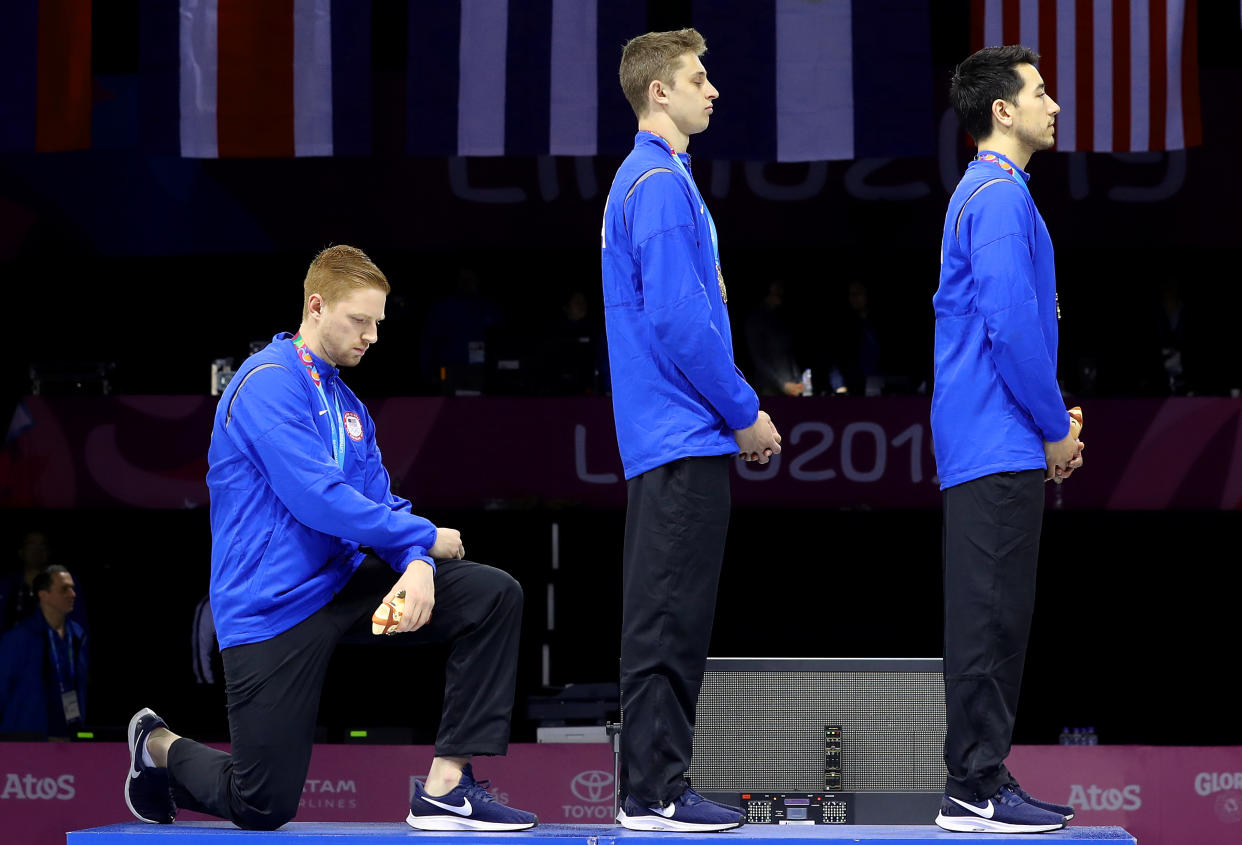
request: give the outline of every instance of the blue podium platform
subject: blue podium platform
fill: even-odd
[[[1137,839],[1119,827],[1069,827],[1055,832],[1039,834],[974,834],[950,833],[932,825],[749,825],[719,834],[654,833],[630,831],[615,825],[541,825],[529,831],[509,833],[415,831],[404,823],[293,822],[274,832],[243,831],[226,822],[186,822],[169,825],[126,823],[68,832],[66,845],[242,845],[260,845],[264,842],[297,845],[346,845],[345,840],[370,843],[394,843],[414,840],[459,845],[617,845],[636,845],[640,842],[682,844],[728,839],[737,845],[753,842],[810,843],[861,842],[877,845],[914,845],[935,841],[949,841],[983,843],[1105,841],[1136,844]]]

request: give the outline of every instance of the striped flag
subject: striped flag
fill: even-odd
[[[366,154],[372,151],[371,125],[392,127],[372,113],[371,0],[141,0],[141,118],[146,147],[190,157],[273,157]],[[920,0],[695,0],[693,21],[708,40],[708,73],[722,94],[711,131],[694,142],[696,155],[752,160],[802,161],[927,154],[934,150],[930,9]],[[630,149],[637,122],[619,86],[618,69],[623,43],[647,30],[646,4],[611,0],[407,0],[403,138],[377,138],[381,147],[424,156],[623,155]]]
[[[93,81],[91,73],[91,0],[15,0],[5,6],[4,24],[0,29],[0,78],[3,82],[3,95],[0,99],[0,151],[29,151],[50,152],[87,149],[91,141],[91,114],[93,103]]]
[[[710,132],[693,143],[697,154],[744,159],[797,161],[931,153],[934,139],[931,76],[930,10],[922,0],[696,0],[693,20],[708,42],[708,75],[723,93]],[[647,31],[645,4],[602,0],[410,0],[407,93],[407,150],[413,154],[479,156],[526,154],[578,155],[625,154],[631,147],[636,121],[620,89],[617,72],[624,42]],[[902,110],[874,107],[884,102],[902,102]]]
[[[471,156],[624,154],[631,148],[636,122],[620,88],[617,74],[623,42],[646,31],[646,4],[594,0],[409,0],[406,148],[410,154]]]
[[[698,0],[694,5],[694,26],[704,35],[710,52],[703,58],[709,77],[721,93],[710,130],[692,144],[698,154],[714,157],[786,161],[843,160],[861,157],[931,154],[934,144],[930,5],[920,0],[728,0]]]
[[[1202,144],[1198,73],[1197,0],[972,0],[972,49],[1001,44],[1023,44],[1041,54],[1039,68],[1048,90],[1063,109],[1057,119],[1057,151],[1131,152],[1181,149]]]
[[[143,0],[140,43],[146,145],[196,158],[325,156],[369,153],[371,127],[370,0],[177,0]]]

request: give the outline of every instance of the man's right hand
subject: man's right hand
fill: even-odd
[[[1072,435],[1067,435],[1063,440],[1054,443],[1045,441],[1044,446],[1046,458],[1046,469],[1045,480],[1052,480],[1057,474],[1057,469],[1065,470],[1077,456],[1078,442]]]
[[[767,413],[760,410],[754,423],[746,429],[735,430],[734,434],[739,450],[739,456],[748,461],[757,461],[762,464],[766,464],[771,456],[781,451],[781,438]]]
[[[464,548],[459,531],[451,528],[437,528],[437,536],[435,544],[428,551],[428,555],[435,560],[448,559],[464,559]]]

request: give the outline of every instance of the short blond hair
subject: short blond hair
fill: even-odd
[[[335,245],[327,248],[318,253],[310,264],[304,281],[303,322],[309,317],[309,296],[318,293],[328,307],[349,295],[354,290],[372,288],[382,290],[386,296],[391,290],[389,282],[384,274],[361,249],[346,245]]]
[[[649,33],[634,38],[625,44],[619,71],[620,83],[627,100],[638,118],[644,117],[649,107],[647,91],[651,82],[657,80],[672,85],[676,72],[681,65],[681,58],[688,53],[700,57],[708,50],[703,36],[693,28],[674,31]]]

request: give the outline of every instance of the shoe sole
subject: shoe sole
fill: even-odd
[[[1065,827],[1065,823],[1053,824],[1015,824],[973,817],[945,816],[939,813],[935,821],[940,828],[953,832],[1016,833],[1038,833],[1054,831]]]
[[[494,822],[489,822],[454,816],[415,816],[411,811],[407,816],[406,822],[413,828],[426,831],[490,831],[495,832],[527,830],[536,826],[539,821],[514,823]]]
[[[630,817],[622,810],[617,817],[617,821],[624,827],[631,830],[653,832],[718,832],[734,829],[742,826],[744,821],[712,824],[681,822],[656,815],[644,815],[636,817]]]
[[[136,769],[136,737],[139,723],[142,718],[148,715],[155,715],[153,711],[148,708],[144,708],[136,713],[130,720],[127,733],[130,756],[130,764],[124,787],[124,797],[126,805],[132,814],[141,821],[151,824],[160,824],[159,821],[146,818],[135,809],[130,798],[130,786],[133,780],[132,774]]]

